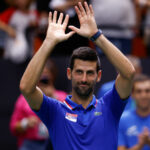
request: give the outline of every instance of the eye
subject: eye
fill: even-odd
[[[146,93],[150,93],[150,89],[146,89],[145,91]]]
[[[88,71],[87,74],[90,75],[94,75],[94,71]]]
[[[77,75],[78,74],[82,74],[83,71],[81,70],[76,70]]]
[[[136,93],[140,94],[142,91],[143,90],[138,89],[137,91],[136,89]]]

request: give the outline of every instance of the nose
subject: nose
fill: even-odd
[[[85,73],[83,73],[82,80],[82,82],[86,82],[87,80],[87,74]]]

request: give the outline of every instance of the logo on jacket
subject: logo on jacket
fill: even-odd
[[[95,117],[96,116],[98,116],[102,115],[102,112],[94,112]]]
[[[72,114],[67,112],[65,116],[65,118],[73,122],[77,122],[77,119],[78,115],[76,114]]]
[[[127,135],[130,136],[137,136],[139,134],[137,128],[137,126],[136,125],[132,125],[134,126],[129,127],[126,132]]]

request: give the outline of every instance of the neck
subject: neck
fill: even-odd
[[[71,100],[79,105],[82,105],[84,109],[86,109],[88,105],[89,105],[93,98],[93,95],[92,94],[87,97],[81,97],[74,92],[72,92],[72,96]]]
[[[145,109],[137,108],[136,111],[139,116],[143,117],[147,117],[150,113],[150,109]]]

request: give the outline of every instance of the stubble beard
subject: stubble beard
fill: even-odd
[[[89,96],[93,94],[94,90],[94,84],[95,86],[94,82],[92,85],[88,84],[86,85],[89,86],[86,90],[86,88],[80,88],[80,85],[79,84],[73,87],[74,90],[78,96],[82,99],[86,101]]]
[[[74,89],[78,96],[82,98],[80,99],[85,99],[89,97],[93,91],[93,89],[91,88],[89,88],[85,91],[84,91],[77,87],[74,88]]]

